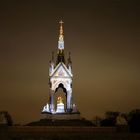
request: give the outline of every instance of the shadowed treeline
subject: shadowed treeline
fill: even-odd
[[[126,131],[134,133],[140,133],[140,109],[136,109],[134,110],[133,110],[128,113],[122,113],[115,111],[107,111],[105,114],[105,118],[98,117],[96,116],[92,121],[84,120],[86,119],[80,120],[70,120],[68,121],[64,120],[58,121],[60,120],[52,121],[43,119],[39,121],[27,123],[30,124],[32,126],[67,126],[86,126],[103,127],[114,127],[121,128],[121,129],[118,131],[124,130]],[[0,125],[3,126],[14,126],[12,118],[8,112],[6,111],[1,111],[0,114]],[[126,128],[123,130],[122,127],[123,128]]]
[[[106,127],[107,125],[107,127],[111,126],[111,127],[115,126],[118,127],[123,126],[127,126],[129,128],[129,132],[140,133],[140,109],[135,109],[133,110],[128,113],[121,113],[117,111],[107,111],[105,114],[105,118],[101,118],[97,116],[93,119],[93,123],[97,126],[102,126]]]
[[[92,121],[86,121],[82,124],[87,124],[85,125],[78,125],[82,123],[77,120],[71,120],[67,122],[63,120],[61,120],[55,124],[54,126],[55,122],[51,123],[51,121],[48,126],[46,125],[45,127],[45,121],[44,119],[44,124],[43,126],[43,121],[41,121],[42,125],[37,124],[33,126],[29,126],[13,125],[12,120],[12,118],[8,112],[4,111],[0,112],[0,140],[79,140],[77,139],[86,140],[94,140],[92,139],[99,140],[121,140],[119,139],[128,140],[139,140],[140,138],[140,111],[139,109],[135,109],[128,113],[122,113],[118,112],[108,111],[105,114],[105,118],[95,117],[97,118]],[[64,123],[67,126],[63,126]],[[90,123],[90,125],[86,125],[89,123]]]

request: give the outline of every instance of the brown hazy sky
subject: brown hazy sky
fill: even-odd
[[[64,23],[65,49],[65,55],[67,55],[70,50],[72,55],[74,79],[73,80],[73,94],[75,102],[83,116],[90,119],[97,115],[103,115],[105,111],[111,110],[115,111],[128,112],[136,108],[140,108],[140,4],[139,0],[86,0],[72,0],[68,1],[42,0],[34,1],[36,0],[4,1],[0,3],[0,110],[7,110],[12,116],[15,123],[22,123],[29,122],[33,120],[37,120],[41,118],[41,112],[42,108],[46,103],[48,99],[49,86],[48,85],[48,68],[52,50],[53,51],[57,52],[57,46],[59,26],[58,22],[62,19]]]

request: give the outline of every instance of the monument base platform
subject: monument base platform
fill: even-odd
[[[81,114],[77,112],[78,113],[61,113],[53,114],[47,113],[43,114],[45,115],[45,118],[44,119],[40,119],[39,121],[29,123],[29,124],[26,125],[31,126],[93,126],[93,123],[91,121],[87,120],[79,115]]]
[[[58,113],[54,114],[48,113],[43,113],[45,118],[45,119],[58,120],[82,120],[82,117],[80,116],[80,112],[76,112],[72,113]]]

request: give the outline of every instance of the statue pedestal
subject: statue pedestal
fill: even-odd
[[[56,113],[64,113],[65,112],[64,108],[64,104],[63,103],[59,103],[58,105],[57,103],[57,108]]]

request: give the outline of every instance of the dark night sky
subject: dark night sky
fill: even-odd
[[[102,116],[105,111],[111,110],[115,111],[128,112],[136,108],[140,108],[140,26],[140,4],[139,0],[107,0],[103,1],[97,0],[73,0],[69,1],[41,0],[36,1],[32,0],[10,1],[3,0],[0,4],[0,86],[0,110],[7,110],[12,116],[15,123],[24,123],[40,119],[41,115],[40,113],[42,108],[46,103],[48,99],[49,86],[48,85],[48,68],[52,50],[53,51],[57,52],[57,46],[59,26],[59,20],[64,20],[65,50],[66,57],[69,51],[71,51],[73,63],[73,71],[74,75],[73,82],[73,95],[76,103],[82,115],[87,118],[90,119],[97,115]]]

